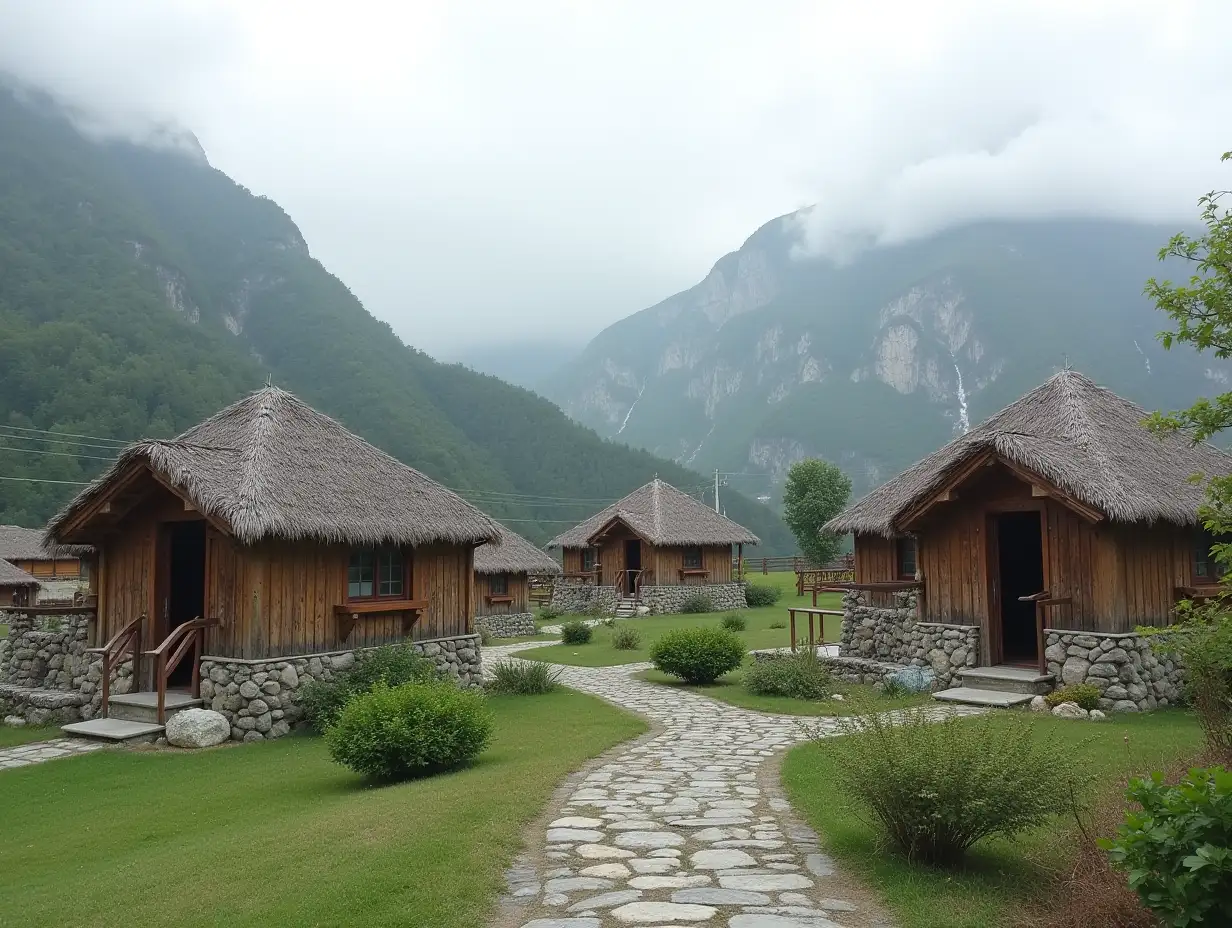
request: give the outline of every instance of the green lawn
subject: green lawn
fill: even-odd
[[[718,624],[724,613],[648,616],[616,621],[617,627],[635,627],[641,633],[641,647],[633,650],[617,650],[611,646],[612,629],[602,626],[596,626],[591,642],[584,645],[556,645],[519,652],[519,657],[580,666],[608,666],[649,660],[649,647],[661,634],[674,629]],[[794,573],[776,573],[765,576],[750,574],[750,582],[775,584],[784,590],[784,594],[776,606],[741,610],[747,621],[747,629],[741,635],[748,650],[790,645],[787,606],[811,606],[811,595],[800,597],[795,596]],[[839,616],[827,616],[825,640],[837,643],[841,621]],[[841,609],[841,594],[819,594],[818,608]],[[807,637],[807,624],[803,615],[797,619],[797,637]],[[779,623],[782,628],[770,628]]]
[[[988,928],[1019,923],[1022,911],[1043,902],[1056,885],[1048,866],[1064,867],[1073,847],[1073,822],[1060,818],[1052,826],[1027,833],[1015,841],[991,840],[977,846],[963,871],[945,871],[910,865],[880,845],[877,834],[834,786],[837,776],[833,753],[842,749],[841,739],[819,745],[807,743],[790,751],[783,766],[782,779],[794,808],[822,835],[825,849],[876,888],[903,928]],[[1173,711],[1139,715],[1119,715],[1104,723],[1083,723],[1043,716],[1032,717],[1052,741],[1062,743],[1084,760],[1084,769],[1109,791],[1120,791],[1127,775],[1145,773],[1195,755],[1202,741],[1198,726],[1192,715]]]
[[[4,798],[4,840],[0,842],[0,923],[28,926],[236,926],[301,925],[478,928],[504,888],[502,873],[520,850],[522,830],[544,807],[561,778],[592,756],[645,730],[644,722],[594,698],[570,690],[537,697],[491,697],[497,720],[495,741],[474,767],[424,780],[376,789],[329,760],[322,739],[306,736],[196,753],[106,752],[0,773],[0,793]]]
[[[835,683],[833,691],[846,697],[843,701],[829,699],[816,701],[777,696],[763,696],[749,692],[743,684],[744,667],[726,675],[714,684],[704,685],[691,685],[653,668],[635,675],[640,679],[697,693],[740,707],[770,713],[807,716],[840,716],[885,711],[931,702],[930,694],[915,694],[892,698],[882,696],[870,687],[844,683]]]
[[[35,727],[31,726],[17,727],[0,726],[0,749],[32,742],[43,741],[62,736],[62,733],[58,727]]]

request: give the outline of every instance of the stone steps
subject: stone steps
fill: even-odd
[[[998,708],[1008,708],[1029,702],[1034,695],[998,690],[960,686],[934,693],[933,698],[940,701],[975,706]]]
[[[1000,666],[966,668],[958,672],[956,676],[958,687],[1021,694],[1029,696],[1048,694],[1055,687],[1056,677],[1049,673],[1039,673],[1036,669],[1000,665]]]
[[[113,719],[148,724],[158,724],[157,713],[157,692],[137,692],[110,696],[108,702],[108,716]],[[184,692],[168,691],[165,697],[165,716],[168,720],[176,713],[185,709],[203,706],[203,700]]]
[[[117,743],[132,741],[153,741],[164,732],[166,726],[113,718],[98,718],[87,721],[72,723],[62,726],[61,730],[69,735]]]

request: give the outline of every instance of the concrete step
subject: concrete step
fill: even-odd
[[[157,692],[138,692],[110,696],[108,703],[108,716],[113,719],[148,724],[158,724],[157,715]],[[187,693],[170,690],[166,695],[165,701],[166,719],[185,709],[203,706],[203,700],[193,697]]]
[[[1033,694],[1026,694],[961,686],[933,693],[934,700],[977,706],[1003,708],[1007,708],[1029,702],[1033,698]]]
[[[1023,694],[1030,696],[1047,694],[1055,687],[1055,675],[1046,673],[1042,674],[1035,669],[999,665],[1001,666],[968,668],[959,673],[959,685],[981,689]]]
[[[151,741],[163,734],[165,726],[111,718],[97,718],[92,720],[67,724],[61,727],[62,731],[70,735],[119,743],[137,740]]]

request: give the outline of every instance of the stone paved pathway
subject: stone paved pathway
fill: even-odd
[[[33,742],[8,748],[0,749],[0,770],[22,767],[50,760],[92,752],[107,747],[105,743],[73,738],[57,738],[47,741]]]
[[[718,928],[859,928],[889,925],[882,916],[844,897],[840,887],[851,884],[820,849],[816,834],[793,818],[789,805],[759,783],[759,769],[774,755],[815,732],[823,736],[839,734],[838,723],[830,719],[772,715],[741,709],[701,696],[632,679],[647,663],[600,668],[560,667],[562,684],[597,695],[652,720],[659,732],[633,743],[580,778],[547,828],[541,867],[519,867],[509,873],[510,891],[504,914],[516,903],[516,920],[503,922],[523,928],[599,928],[711,926]],[[532,643],[485,648],[485,665],[508,658]],[[966,711],[962,708],[937,707],[938,714]]]

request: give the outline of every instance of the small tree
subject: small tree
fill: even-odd
[[[837,557],[841,547],[841,536],[823,531],[822,526],[844,509],[850,499],[851,481],[837,466],[821,459],[807,459],[794,464],[788,474],[784,492],[784,519],[796,538],[801,551],[810,561],[819,565],[829,563]]]

